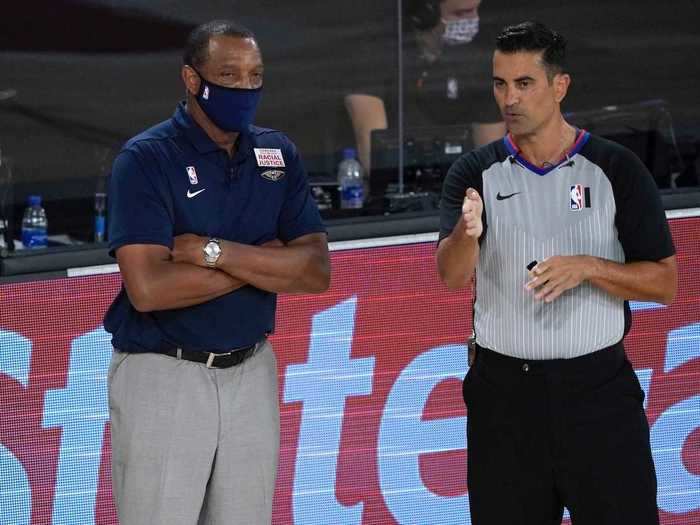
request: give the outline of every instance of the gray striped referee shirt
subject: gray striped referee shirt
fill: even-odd
[[[580,130],[577,140],[564,162],[546,169],[537,168],[521,156],[509,136],[464,155],[453,164],[445,180],[441,202],[441,239],[449,235],[459,219],[466,188],[473,187],[482,195],[484,231],[480,240],[480,253],[476,273],[476,298],[474,306],[474,331],[479,345],[509,356],[531,359],[574,358],[620,342],[631,326],[631,314],[627,303],[586,282],[566,292],[550,304],[537,299],[523,287],[528,280],[527,263],[557,255],[591,255],[619,262],[648,260],[656,261],[674,254],[674,247],[654,180],[640,160],[631,152],[619,145]]]

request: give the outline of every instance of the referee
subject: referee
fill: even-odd
[[[677,291],[677,271],[673,244],[655,183],[643,164],[627,149],[568,124],[559,109],[571,81],[566,69],[564,37],[541,24],[528,22],[505,28],[498,37],[493,60],[493,92],[508,129],[507,137],[462,156],[450,169],[442,192],[440,241],[436,257],[442,280],[452,289],[466,287],[476,272],[476,297],[473,322],[475,359],[463,383],[463,394],[468,410],[468,487],[474,525],[559,525],[566,506],[575,525],[658,525],[655,472],[650,449],[648,425],[643,408],[643,393],[622,345],[631,323],[628,299],[670,304]]]

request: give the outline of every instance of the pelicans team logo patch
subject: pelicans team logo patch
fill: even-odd
[[[590,187],[585,187],[579,184],[570,186],[570,209],[575,211],[579,211],[585,208],[591,208],[590,197]]]
[[[261,173],[262,177],[268,180],[275,182],[279,181],[285,174],[285,172],[281,170],[268,170]]]
[[[193,166],[187,166],[186,169],[190,184],[195,185],[199,184],[198,183],[198,179],[195,167]]]

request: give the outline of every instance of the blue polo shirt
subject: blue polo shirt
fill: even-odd
[[[109,189],[110,253],[127,244],[158,244],[172,249],[174,236],[185,233],[214,237],[251,245],[259,245],[275,238],[287,242],[306,234],[325,231],[315,202],[311,196],[302,162],[294,145],[285,135],[277,131],[252,126],[247,133],[241,133],[233,159],[215,144],[193,120],[181,102],[172,118],[151,128],[128,141],[115,159]],[[142,313],[134,309],[123,287],[105,316],[104,326],[113,336],[112,343],[118,349],[128,351],[157,351],[174,346],[195,350],[221,352],[252,344],[274,329],[276,295],[249,285],[216,299],[191,307]]]

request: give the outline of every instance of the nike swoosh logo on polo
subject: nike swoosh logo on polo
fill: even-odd
[[[500,201],[501,200],[509,199],[510,198],[521,193],[522,192],[516,192],[509,194],[505,195],[501,195],[500,193],[501,192],[497,193],[496,199]]]
[[[195,192],[191,192],[189,189],[187,192],[187,196],[188,198],[192,198],[203,192],[207,188],[204,188]]]

